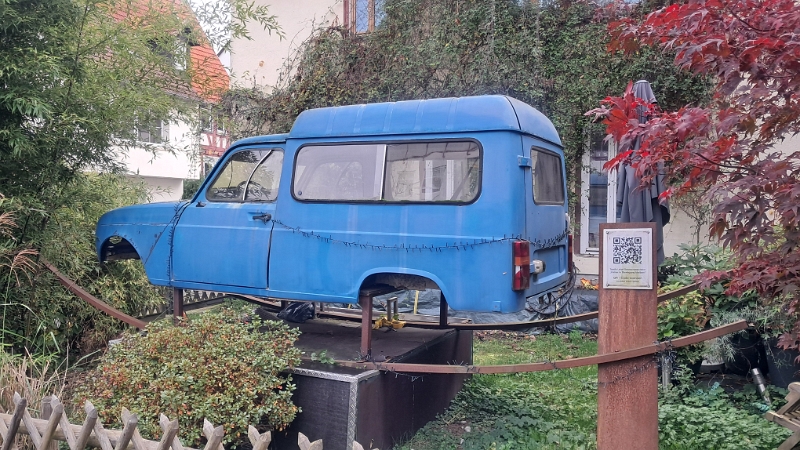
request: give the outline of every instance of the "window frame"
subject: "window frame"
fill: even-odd
[[[530,147],[531,169],[531,177],[532,181],[531,188],[531,195],[535,205],[548,206],[563,206],[567,201],[565,170],[565,161],[559,153],[534,145]],[[551,155],[556,157],[559,163],[560,172],[559,177],[561,180],[561,189],[562,201],[541,201],[536,199],[535,190],[536,183],[535,182],[535,168],[533,164],[533,153],[534,151]]]
[[[599,247],[589,247],[589,203],[591,164],[592,138],[591,133],[587,133],[586,144],[586,150],[583,154],[581,168],[580,197],[580,223],[579,244],[579,254],[588,255],[599,255]],[[616,207],[617,199],[617,169],[612,169],[608,174],[606,201],[606,223],[617,223]],[[617,156],[617,148],[614,140],[606,142],[608,146],[607,159],[609,161]]]
[[[299,202],[306,203],[331,204],[375,204],[398,205],[449,205],[464,206],[476,203],[482,194],[484,167],[484,151],[481,142],[474,138],[445,138],[443,139],[418,139],[355,141],[308,143],[301,145],[295,152],[294,159],[291,167],[292,179],[290,187],[292,198]],[[343,146],[350,145],[383,145],[387,146],[398,144],[443,143],[450,142],[466,142],[473,143],[478,147],[480,175],[478,181],[478,188],[473,199],[467,202],[459,201],[408,201],[384,200],[385,192],[386,171],[389,165],[387,159],[388,149],[384,152],[383,173],[381,179],[381,199],[377,200],[318,200],[298,198],[295,194],[297,160],[302,150],[307,147]]]
[[[233,200],[225,200],[209,198],[209,190],[213,187],[215,183],[222,174],[226,166],[237,153],[248,151],[268,151],[267,155],[261,159],[255,164],[246,181],[246,186],[248,186],[258,167],[262,164],[275,153],[279,152],[283,154],[284,159],[281,164],[281,173],[278,178],[278,189],[280,189],[281,180],[285,163],[285,153],[284,148],[278,147],[272,147],[270,148],[242,148],[233,152],[225,159],[223,164],[214,175],[214,177],[205,188],[203,194],[206,201],[216,203],[263,204],[274,203],[277,201],[278,195],[272,200],[254,201],[245,199],[246,195],[246,190],[243,194],[241,199]]]
[[[344,15],[347,19],[347,25],[351,32],[355,34],[363,34],[373,32],[385,18],[385,0],[344,0]],[[366,7],[367,25],[365,30],[358,27],[359,21],[359,6],[361,1],[366,2]]]

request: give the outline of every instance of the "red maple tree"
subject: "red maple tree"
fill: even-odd
[[[800,7],[792,0],[689,0],[684,3],[671,5],[651,13],[641,22],[628,18],[610,24],[612,51],[635,52],[640,46],[656,46],[676,54],[674,63],[683,69],[711,77],[715,84],[713,100],[706,107],[686,106],[677,111],[651,111],[649,122],[639,124],[635,107],[640,105],[628,88],[624,96],[605,98],[601,107],[588,113],[603,119],[611,136],[625,146],[642,136],[640,149],[619,155],[609,166],[628,160],[647,183],[661,165],[672,182],[664,198],[694,189],[703,189],[716,200],[710,233],[731,249],[737,259],[737,267],[732,271],[729,293],[739,294],[751,289],[758,291],[765,302],[779,302],[791,317],[800,317],[800,169],[800,152],[793,149],[778,151],[776,145],[800,132]],[[796,349],[800,343],[800,322],[796,321],[794,328],[782,336],[780,345]],[[701,276],[707,281],[723,276],[720,272]]]

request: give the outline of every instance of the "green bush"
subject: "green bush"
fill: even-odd
[[[111,209],[147,201],[146,185],[123,176],[84,174],[75,177],[70,185],[61,188],[58,194],[64,197],[61,206],[49,209],[43,204],[37,204],[31,199],[8,198],[0,207],[0,214],[12,214],[17,224],[0,237],[0,255],[5,255],[3,248],[17,249],[20,243],[35,249],[68,277],[92,294],[128,314],[137,316],[142,309],[162,304],[166,301],[157,288],[150,284],[140,261],[134,260],[99,265],[95,248],[95,227],[100,216]],[[4,318],[0,340],[15,353],[57,353],[63,355],[72,350],[87,354],[103,346],[124,328],[123,323],[99,311],[68,291],[43,266],[38,266],[39,273],[10,275],[9,270],[0,264],[0,312]]]
[[[180,422],[179,436],[185,445],[199,447],[204,417],[216,426],[223,425],[226,433],[224,442],[234,444],[245,439],[248,424],[261,429],[284,429],[300,410],[291,402],[293,387],[290,377],[281,375],[282,371],[299,363],[300,351],[293,346],[299,332],[280,322],[243,321],[241,312],[225,309],[218,312],[210,312],[175,326],[167,319],[149,325],[146,335],[131,335],[110,349],[76,393],[78,405],[89,399],[97,408],[103,423],[119,427],[122,406],[139,415],[139,428],[145,438],[158,439],[161,434],[157,419],[160,413]]]

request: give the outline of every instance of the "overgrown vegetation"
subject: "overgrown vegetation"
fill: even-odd
[[[122,427],[119,420],[121,408],[125,407],[139,416],[139,428],[145,437],[158,440],[162,432],[158,424],[159,413],[179,419],[180,436],[184,444],[199,448],[204,418],[225,428],[225,442],[231,445],[246,439],[248,425],[257,425],[261,431],[284,429],[293,419],[299,409],[290,402],[294,387],[282,371],[299,363],[300,351],[293,346],[299,332],[281,322],[261,322],[253,315],[243,315],[241,310],[224,309],[195,316],[175,327],[170,320],[163,320],[149,325],[145,334],[127,336],[104,355],[99,366],[88,375],[76,395],[78,405],[88,398],[97,408],[105,426]]]
[[[472,378],[447,411],[398,448],[405,450],[500,449],[552,448],[575,449],[596,449],[597,367],[585,367],[573,369],[510,375],[477,375]],[[668,450],[708,448],[773,450],[789,435],[788,431],[760,417],[767,407],[752,387],[730,395],[717,385],[706,388],[696,387],[690,371],[683,371],[676,386],[659,396],[659,429],[660,449]],[[592,355],[596,353],[596,342],[580,334],[528,336],[514,333],[491,333],[479,335],[475,342],[475,359],[477,364],[494,364],[532,362]],[[773,400],[784,398],[786,391],[772,389]],[[782,405],[779,400],[772,407]]]
[[[254,88],[230,91],[226,104],[233,119],[234,132],[240,135],[288,131],[295,117],[307,108],[371,102],[484,94],[507,94],[537,107],[555,123],[565,146],[570,176],[576,175],[586,145],[589,122],[583,113],[600,99],[622,91],[628,80],[646,78],[652,83],[659,99],[666,106],[703,100],[707,86],[703,80],[673,68],[669,55],[645,49],[630,58],[606,51],[607,36],[605,12],[589,1],[518,2],[507,0],[386,0],[384,19],[374,33],[354,35],[342,28],[320,29],[301,46],[294,59],[290,60],[279,85],[267,97]]]
[[[147,198],[146,187],[122,176],[108,175],[84,175],[77,178],[63,189],[65,197],[61,206],[45,212],[34,211],[18,200],[8,203],[8,208],[28,220],[47,220],[24,231],[28,245],[36,244],[42,256],[58,266],[60,270],[80,285],[99,296],[113,306],[129,314],[137,314],[141,308],[163,303],[163,296],[148,282],[140,261],[124,261],[109,265],[98,265],[94,244],[94,229],[99,217],[109,209],[141,202]],[[40,271],[35,278],[26,279],[7,287],[6,300],[2,307],[4,318],[3,327],[0,333],[11,351],[19,353],[25,350],[36,354],[64,353],[69,349],[79,349],[86,353],[98,348],[122,329],[120,322],[98,311],[62,288],[48,272]]]
[[[4,319],[0,333],[0,344],[6,352],[40,354],[90,350],[121,329],[116,322],[91,310],[58,285],[52,277],[37,271],[36,254],[40,254],[89,291],[131,314],[157,299],[157,292],[149,287],[138,262],[99,266],[93,247],[93,229],[99,215],[111,208],[144,201],[143,190],[115,176],[96,176],[89,173],[122,174],[122,153],[133,147],[155,148],[137,140],[138,130],[150,130],[155,122],[194,121],[198,102],[192,87],[205,90],[214,84],[188,62],[188,45],[205,39],[183,1],[142,2],[137,0],[0,0],[0,192],[6,199],[0,206],[0,214],[11,214],[16,225],[0,232],[1,255],[15,258],[0,267],[0,303]],[[275,30],[275,20],[264,7],[256,7],[247,0],[234,0],[225,2],[204,2],[203,12],[207,18],[224,9],[234,18],[226,32],[218,34],[227,39],[247,32],[241,25],[246,21]],[[159,144],[157,151],[191,151],[172,147]]]

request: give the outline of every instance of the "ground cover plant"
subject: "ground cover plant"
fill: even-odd
[[[224,308],[196,315],[175,326],[169,318],[149,324],[146,333],[128,335],[103,356],[97,368],[86,374],[76,392],[74,402],[78,406],[89,399],[97,408],[105,426],[120,428],[120,413],[123,406],[139,416],[139,428],[145,438],[158,439],[162,433],[158,423],[159,414],[178,419],[180,426],[179,436],[184,444],[197,448],[202,447],[200,438],[204,419],[223,426],[226,434],[223,442],[235,446],[246,439],[248,425],[255,425],[260,431],[284,429],[300,410],[290,401],[294,387],[283,371],[299,363],[300,351],[293,345],[300,332],[282,322],[265,322],[239,308]]]
[[[522,374],[473,376],[445,413],[425,427],[412,438],[397,447],[403,450],[502,449],[596,449],[597,373],[596,365],[582,368]],[[708,448],[719,449],[774,449],[789,435],[787,431],[761,418],[767,407],[751,388],[731,395],[718,386],[702,388],[695,386],[693,377],[685,371],[680,378],[680,385],[660,395],[659,408],[660,449],[668,450]],[[565,335],[527,335],[515,333],[488,332],[477,334],[474,346],[475,364],[496,364],[530,362],[588,356],[596,353],[596,341],[591,337],[575,332]],[[773,399],[780,399],[786,392],[773,391]]]

